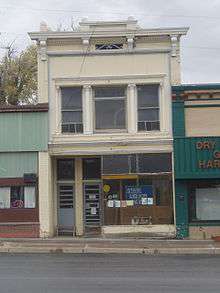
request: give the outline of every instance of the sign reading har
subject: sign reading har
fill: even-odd
[[[198,160],[198,167],[202,169],[212,168],[220,168],[220,151],[216,150],[216,142],[214,141],[210,141],[206,140],[208,141],[200,141],[196,142],[196,149],[200,151],[204,151],[206,150],[212,152],[212,158],[208,160]]]

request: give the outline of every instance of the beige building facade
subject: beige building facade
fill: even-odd
[[[96,233],[105,235],[118,234],[155,234],[175,236],[175,209],[174,209],[172,160],[173,148],[171,102],[171,86],[180,84],[180,37],[187,33],[188,28],[141,29],[132,17],[125,21],[105,22],[91,22],[83,20],[76,31],[68,32],[52,32],[45,24],[41,24],[41,31],[29,33],[31,39],[37,41],[38,49],[38,79],[39,103],[49,103],[49,132],[48,151],[39,154],[39,216],[41,237],[50,237],[60,234],[69,234],[77,236]]]

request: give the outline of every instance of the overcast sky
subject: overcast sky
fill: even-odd
[[[139,21],[139,25],[144,28],[182,26],[189,26],[190,29],[186,37],[182,38],[181,46],[182,66],[182,83],[193,83],[220,82],[220,0],[160,0],[53,0],[0,0],[0,29],[1,35],[0,47],[4,47],[10,41],[15,40],[16,45],[21,49],[29,43],[31,43],[26,32],[39,30],[39,23],[45,20],[52,29],[56,29],[58,25],[62,25],[64,28],[69,26],[72,19],[75,26],[83,17],[87,17],[92,20],[116,20],[125,19],[129,16],[133,16]],[[1,54],[5,51],[1,48]]]

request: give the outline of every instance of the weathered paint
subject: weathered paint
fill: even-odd
[[[184,105],[184,101],[178,100],[174,102],[173,103],[172,107],[173,113],[173,135],[174,137],[185,136],[185,118]]]
[[[206,168],[200,167],[200,162],[206,162],[206,165],[210,161],[214,161],[219,160],[214,157],[214,152],[219,151],[220,153],[220,137],[195,137],[191,138],[174,138],[174,149],[175,171],[175,179],[189,179],[212,178],[220,178],[220,167],[210,167],[212,166]],[[200,142],[204,142],[215,143],[214,148],[212,149],[197,149],[196,145]]]
[[[0,113],[0,152],[7,152],[30,151],[40,151],[47,150],[48,136],[48,119],[47,112],[33,112],[29,113],[23,112],[18,113],[14,112],[12,113]]]
[[[188,197],[187,186],[187,182],[182,180],[176,180],[175,183],[175,192],[176,198],[175,202],[176,206],[176,237],[181,239],[187,237],[188,237],[189,232],[188,227]]]
[[[13,153],[0,153],[0,178],[10,178],[23,177],[24,172],[25,173],[37,173],[38,167],[38,156],[37,152],[17,152]]]

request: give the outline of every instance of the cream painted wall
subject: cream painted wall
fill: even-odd
[[[220,106],[218,107],[209,107],[189,108],[185,108],[185,118],[186,136],[190,137],[195,136],[195,137],[204,136],[220,136]]]
[[[156,83],[160,84],[160,109],[161,132],[148,132],[148,137],[144,137],[147,145],[147,138],[156,136],[156,140],[167,137],[172,138],[171,121],[171,99],[170,76],[169,71],[170,67],[169,60],[169,54],[163,53],[158,54],[140,54],[97,56],[87,56],[86,58],[79,56],[68,56],[50,57],[49,63],[50,83],[50,111],[50,143],[63,143],[66,136],[73,142],[83,140],[84,135],[60,135],[61,126],[60,103],[60,95],[59,86],[89,85],[93,86],[99,84],[107,85],[114,84],[122,84],[126,85],[131,84]],[[134,97],[132,106],[129,102],[130,111],[128,110],[130,119],[132,119],[132,111],[135,120],[136,113],[134,108],[137,107]],[[135,126],[131,129],[129,139],[134,140],[136,138],[143,139],[143,136],[139,133],[134,133]],[[85,139],[91,142],[100,138],[97,134],[84,136]],[[107,133],[102,135],[108,142],[111,138],[118,135]],[[89,121],[93,121],[92,115],[93,109],[93,103],[91,103],[88,117]],[[126,138],[127,133],[120,133],[120,139]],[[87,107],[89,103],[84,102]],[[93,134],[91,129],[90,133]],[[128,92],[128,98],[130,98]]]
[[[39,207],[39,211],[40,233],[40,237],[45,238],[54,236],[54,208],[53,204],[54,200],[53,195],[52,169],[52,162],[51,158],[48,153],[49,152],[39,152]]]
[[[119,76],[139,74],[168,74],[168,69],[166,66],[166,54],[124,54],[120,55],[113,55],[83,56],[50,57],[50,79],[57,78],[81,77],[88,76],[86,77],[111,76]]]

